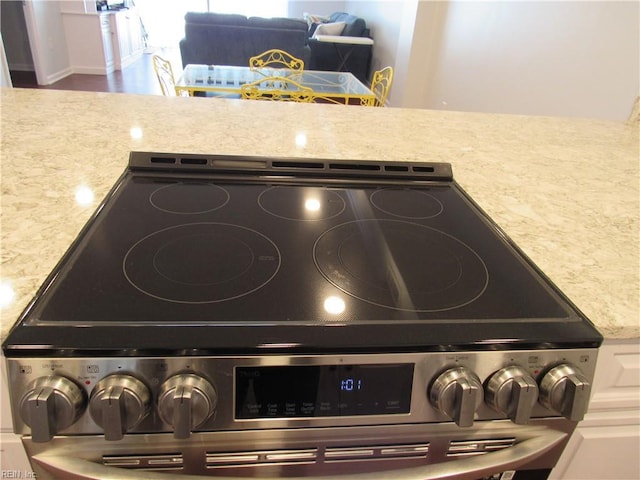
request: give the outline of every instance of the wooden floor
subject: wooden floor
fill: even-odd
[[[162,95],[160,87],[152,65],[152,55],[157,54],[171,61],[174,71],[174,75],[179,76],[182,70],[179,49],[160,49],[142,54],[141,58],[122,70],[118,70],[106,75],[73,74],[49,85],[38,85],[36,79],[35,72],[10,71],[13,86],[19,88],[29,88],[107,92]]]

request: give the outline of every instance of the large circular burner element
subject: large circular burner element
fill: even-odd
[[[262,192],[258,198],[258,202],[262,209],[274,216],[291,220],[320,220],[332,218],[343,212],[345,208],[345,201],[335,192],[327,189],[307,187],[272,187]]]
[[[130,283],[137,289],[152,297],[167,301],[181,303],[215,303],[245,296],[263,287],[276,275],[280,265],[280,253],[274,243],[259,232],[240,226],[221,223],[194,223],[172,227],[155,232],[138,241],[126,254],[123,263],[123,272]]]
[[[149,198],[151,204],[158,209],[169,213],[180,214],[197,214],[210,212],[218,209],[226,205],[230,198],[228,192],[223,188],[216,185],[204,183],[176,183],[160,187],[151,194]]]
[[[417,224],[396,220],[359,220],[338,225],[322,234],[314,244],[314,259],[319,270],[328,281],[349,295],[376,305],[404,311],[421,312],[434,312],[454,309],[473,302],[484,292],[488,283],[488,272],[483,261],[470,247],[454,237],[438,230]]]
[[[374,192],[370,198],[372,204],[381,211],[397,217],[409,219],[425,219],[434,217],[440,214],[443,210],[443,205],[438,199],[431,195],[421,191],[406,189],[382,189]]]

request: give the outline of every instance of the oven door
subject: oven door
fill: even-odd
[[[275,430],[194,433],[188,440],[175,440],[171,434],[129,435],[119,442],[108,442],[97,436],[56,437],[48,443],[35,443],[27,436],[23,440],[38,479],[153,480],[208,478],[234,479],[243,478],[312,478],[330,480],[356,479],[369,480],[419,480],[452,478],[459,479],[545,478],[556,463],[576,423],[561,419],[542,419],[525,426],[516,426],[508,421],[477,422],[473,428],[463,429],[451,424],[377,426],[332,428],[306,428]]]

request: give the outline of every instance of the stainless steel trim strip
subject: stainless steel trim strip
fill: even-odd
[[[419,444],[415,445],[406,445],[400,446],[386,447],[381,449],[381,455],[386,456],[426,456],[429,450],[429,444]]]
[[[235,465],[250,464],[257,463],[259,459],[259,454],[239,453],[223,453],[219,454],[206,454],[206,465],[209,466]]]
[[[179,468],[183,466],[183,459],[182,455],[176,454],[159,454],[155,455],[147,455],[107,456],[103,456],[102,461],[103,465],[108,466],[120,467],[139,468]]]
[[[312,460],[316,459],[317,455],[316,450],[302,450],[300,451],[278,452],[269,453],[269,452],[265,454],[265,460],[268,462],[274,461],[277,462],[287,461],[285,462],[298,461],[305,461]]]
[[[354,459],[368,458],[374,456],[374,450],[371,448],[360,448],[346,447],[342,448],[338,447],[333,447],[325,449],[325,459],[329,461],[336,459],[343,459],[347,458]]]

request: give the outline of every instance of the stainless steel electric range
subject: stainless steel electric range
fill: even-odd
[[[459,187],[448,164],[270,158],[132,152],[127,169],[38,292],[4,342],[15,432],[20,433],[38,478],[190,478],[207,475],[225,477],[302,477],[382,479],[489,478],[546,478],[586,410],[601,337],[597,330]]]

